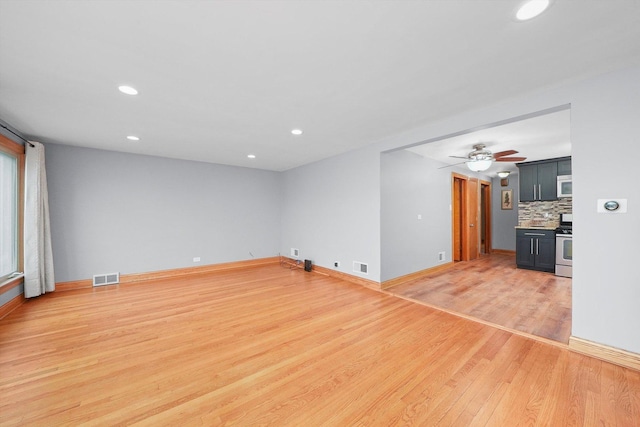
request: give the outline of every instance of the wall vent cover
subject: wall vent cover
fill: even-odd
[[[109,273],[107,274],[101,274],[93,276],[93,285],[94,287],[98,286],[102,286],[114,284],[119,284],[119,273]]]
[[[368,274],[368,264],[356,261],[354,261],[353,264],[353,271],[356,272],[364,274]]]

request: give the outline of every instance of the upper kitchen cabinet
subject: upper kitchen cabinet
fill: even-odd
[[[518,164],[519,170],[519,187],[520,201],[526,202],[531,201],[549,201],[557,199],[557,187],[558,165],[558,161],[542,161],[528,163]]]
[[[558,176],[569,175],[571,175],[571,159],[569,158],[567,159],[560,160],[556,163],[558,163],[558,170],[557,172]]]

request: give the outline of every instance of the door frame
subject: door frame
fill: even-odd
[[[492,185],[490,181],[479,180],[480,188],[480,200],[484,202],[484,209],[482,213],[482,218],[481,229],[484,233],[485,237],[485,254],[490,254],[492,250],[492,205],[491,201]]]
[[[456,172],[452,172],[451,177],[451,197],[452,203],[451,207],[452,219],[452,261],[466,261],[477,258],[471,256],[473,248],[470,247],[471,237],[470,233],[474,230],[477,235],[476,237],[477,247],[475,252],[479,255],[481,254],[481,233],[484,229],[485,237],[485,253],[490,254],[492,249],[491,242],[491,182],[482,180],[478,178],[467,176]],[[477,212],[470,212],[469,209],[474,204],[469,202],[469,198],[474,196],[469,193],[469,186],[468,184],[471,179],[477,182],[477,193],[475,196],[477,200]],[[477,224],[480,216],[481,202],[480,204],[481,196],[484,197],[485,203],[484,210],[482,213],[483,222],[475,227],[470,227],[471,223]],[[458,182],[460,186],[460,197],[456,199],[456,186]],[[456,236],[458,233],[460,237],[460,249],[456,248]],[[460,252],[460,259],[455,259],[459,250]],[[456,220],[456,215],[459,215],[459,221]]]
[[[467,252],[466,247],[468,244],[468,238],[463,231],[468,228],[465,224],[465,217],[464,213],[467,208],[466,196],[467,188],[467,183],[468,177],[452,171],[451,178],[451,192],[452,236],[452,261],[465,261],[467,257]]]

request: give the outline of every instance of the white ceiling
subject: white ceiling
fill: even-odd
[[[486,149],[494,153],[509,150],[516,150],[519,154],[514,154],[509,157],[526,157],[527,162],[531,161],[571,156],[570,122],[570,109],[560,111],[508,123],[437,140],[429,143],[408,148],[408,150],[423,156],[450,165],[461,164],[464,168],[464,160],[449,156],[467,156],[473,149],[473,145],[484,142]],[[495,177],[499,171],[509,171],[517,173],[518,169],[515,162],[494,162],[490,168],[483,173]]]
[[[0,0],[0,118],[34,140],[274,170],[280,171],[345,152],[444,117],[571,80],[640,63],[640,0],[555,0],[547,13],[525,23],[512,18],[519,1],[450,0],[446,1],[124,1]],[[133,84],[141,93],[133,98],[118,93],[117,85]],[[297,126],[305,131],[299,138],[289,134]],[[124,138],[133,133],[142,139],[132,143]],[[251,152],[258,157],[252,160],[245,157]]]

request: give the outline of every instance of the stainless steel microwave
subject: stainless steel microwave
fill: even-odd
[[[557,177],[557,197],[572,197],[572,175],[561,175]]]

